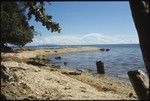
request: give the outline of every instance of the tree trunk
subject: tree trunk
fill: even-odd
[[[149,8],[150,4],[150,1],[146,0],[148,1],[136,0],[130,0],[129,3],[130,1],[130,5],[131,11],[135,25],[136,28],[138,33],[140,45],[142,51],[143,59],[145,63],[145,66],[148,74],[149,76],[150,71],[149,66],[150,68],[150,36],[149,38],[150,34],[150,16],[149,12],[150,6]]]
[[[143,58],[148,75],[148,79],[146,79],[145,75],[144,77],[144,73],[137,71],[139,70],[135,71],[129,71],[128,74],[131,82],[137,95],[139,99],[149,99],[149,81],[150,65],[150,36],[149,38],[150,30],[150,16],[149,12],[150,6],[150,1],[135,0],[131,0],[129,1],[130,5],[131,11],[135,25],[135,27],[136,27],[139,39],[140,46],[142,51]]]

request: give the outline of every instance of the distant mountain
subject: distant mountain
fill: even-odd
[[[97,33],[89,33],[91,34],[79,35],[75,35],[77,34],[71,35],[72,34],[68,35],[64,35],[62,34],[45,37],[41,37],[33,39],[33,42],[28,45],[34,46],[41,45],[41,46],[46,45],[44,46],[51,45],[83,45],[98,44],[121,44],[132,43],[130,44],[134,43],[138,43],[138,38],[136,37],[131,36],[123,34],[122,36],[112,35],[114,36],[108,35]]]

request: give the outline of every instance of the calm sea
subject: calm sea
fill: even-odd
[[[107,52],[106,51],[102,52],[84,52],[72,53],[62,54],[61,56],[61,60],[56,60],[55,58],[51,58],[51,59],[50,63],[59,65],[64,66],[64,62],[67,62],[67,67],[86,70],[90,72],[95,74],[96,72],[96,61],[100,61],[104,62],[105,70],[107,76],[111,79],[113,79],[121,81],[129,81],[129,79],[127,73],[128,71],[133,70],[140,69],[144,71],[145,71],[144,64],[140,48],[138,44],[115,44],[111,45],[85,45],[88,46],[102,48],[108,48],[111,50]],[[69,46],[72,47],[77,47],[75,46]]]

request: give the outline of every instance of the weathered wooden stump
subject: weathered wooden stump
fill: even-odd
[[[128,74],[129,77],[133,87],[139,99],[142,100],[149,99],[149,77],[148,79],[147,75],[143,74],[145,73],[140,70],[136,70],[134,71],[129,71]]]
[[[101,74],[105,74],[104,65],[105,64],[101,61],[97,61],[96,63],[97,69],[97,73]]]

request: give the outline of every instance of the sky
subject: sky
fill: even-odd
[[[33,42],[26,45],[38,45],[47,44],[68,45],[78,45],[99,44],[118,44],[135,43],[139,43],[137,34],[130,10],[129,3],[126,1],[119,2],[119,1],[104,2],[100,1],[102,2],[52,2],[51,5],[47,4],[46,5],[46,13],[53,16],[53,20],[60,24],[61,29],[62,27],[61,33],[56,33],[58,32],[51,33],[51,31],[46,29],[40,22],[36,22],[33,16],[31,20],[30,20],[29,24],[34,26],[36,31],[41,34],[34,37]]]

